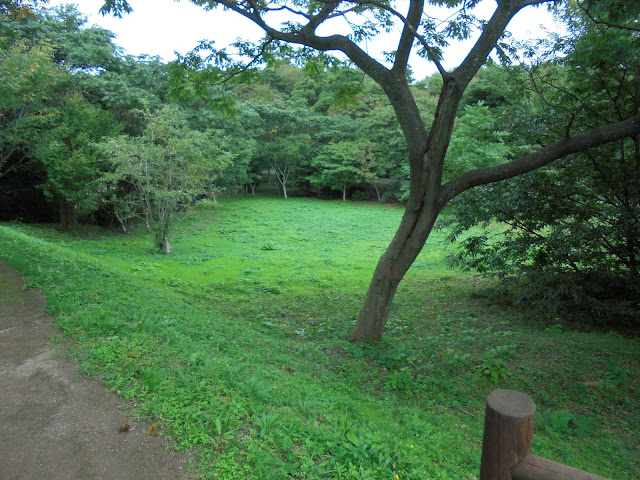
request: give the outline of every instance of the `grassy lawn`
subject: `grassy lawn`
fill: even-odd
[[[0,224],[0,256],[26,275],[31,285],[42,288],[63,335],[74,340],[70,352],[86,372],[97,376],[137,407],[131,416],[153,416],[180,447],[194,449],[204,478],[473,479],[478,476],[485,396],[494,388],[511,388],[531,394],[538,407],[533,453],[613,479],[640,478],[639,341],[613,333],[571,330],[559,319],[543,319],[526,309],[490,303],[482,294],[485,280],[447,269],[443,240],[447,232],[435,232],[397,292],[384,339],[379,345],[352,345],[345,340],[355,321],[376,262],[395,232],[403,211],[392,206],[259,196],[221,198],[218,208],[203,203],[179,221],[172,239],[172,255],[154,255],[151,238],[140,228],[127,235],[88,226],[64,233],[49,225]]]

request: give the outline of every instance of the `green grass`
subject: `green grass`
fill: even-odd
[[[0,255],[28,276],[30,284],[44,289],[58,326],[74,343],[71,352],[84,371],[99,376],[111,388],[139,405],[134,415],[154,417],[180,447],[194,449],[204,478],[330,478],[471,479],[478,475],[485,396],[494,388],[512,388],[530,393],[538,406],[534,453],[614,479],[640,478],[638,389],[640,344],[618,334],[569,330],[560,319],[548,321],[518,308],[492,304],[482,294],[484,280],[447,269],[442,240],[447,232],[435,232],[397,293],[383,342],[377,345],[353,345],[344,341],[355,320],[377,260],[394,233],[403,212],[396,207],[300,199],[234,197],[221,200],[219,209],[203,203],[181,220],[172,239],[173,255],[154,255],[151,238],[141,230],[126,234],[89,227],[63,233],[48,225],[0,225]]]

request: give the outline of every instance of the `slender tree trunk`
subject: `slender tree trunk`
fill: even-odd
[[[378,187],[377,186],[373,181],[372,184],[376,192],[377,197],[377,201],[380,202],[381,200],[381,199]]]
[[[171,247],[169,243],[169,235],[172,219],[171,209],[177,209],[176,205],[165,205],[160,206],[157,212],[157,221],[153,226],[156,239],[156,245],[158,248],[160,253],[167,254],[171,253]]]
[[[346,191],[347,185],[345,184],[343,185],[342,194],[342,198],[343,202],[346,201]]]
[[[123,233],[128,233],[126,227],[125,223],[117,211],[114,211],[114,215],[115,217],[119,223],[122,229]]]
[[[381,338],[398,285],[420,252],[430,233],[437,218],[439,211],[436,204],[432,203],[417,211],[407,208],[397,232],[388,248],[380,259],[376,268],[360,315],[357,322],[350,335],[350,341],[355,342],[367,339],[377,341]]]
[[[75,208],[74,204],[63,199],[60,199],[60,222],[63,229],[67,230],[70,226],[74,218],[75,212]]]
[[[167,237],[164,237],[162,244],[162,253],[166,254],[170,254],[172,250]]]
[[[288,198],[287,193],[286,187],[286,183],[281,183],[282,189],[283,198],[286,199]]]

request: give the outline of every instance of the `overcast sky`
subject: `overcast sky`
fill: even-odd
[[[143,54],[162,57],[166,62],[175,59],[174,51],[183,54],[193,49],[201,39],[215,40],[217,48],[221,48],[239,38],[256,40],[262,37],[262,32],[249,21],[236,14],[219,10],[208,12],[184,0],[180,2],[169,0],[129,0],[134,12],[119,19],[111,16],[101,16],[98,12],[104,0],[81,0],[69,1],[51,0],[49,5],[53,6],[66,3],[74,3],[82,13],[88,17],[89,25],[97,24],[111,31],[116,35],[115,43],[124,48],[127,53],[135,56]],[[551,30],[558,30],[551,17],[544,8],[527,7],[510,22],[509,29],[517,39],[541,36],[539,25]],[[453,68],[461,62],[471,46],[471,42],[463,42],[451,46],[445,53],[445,69]],[[364,47],[372,54],[394,49],[397,42],[391,37],[380,36]],[[420,79],[435,72],[435,66],[421,59],[412,59],[411,64],[416,79]],[[495,8],[495,1],[487,1],[482,3],[477,15],[487,19]],[[342,27],[347,28],[346,21]],[[341,28],[339,24],[335,28]]]

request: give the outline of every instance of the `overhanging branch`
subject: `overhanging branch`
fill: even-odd
[[[467,56],[453,74],[455,76],[460,88],[464,89],[469,83],[486,60],[491,52],[496,46],[498,40],[504,33],[508,24],[515,15],[523,8],[527,6],[538,5],[552,1],[553,0],[503,0],[498,2],[498,7],[484,27],[479,39],[477,41]]]
[[[390,71],[363,51],[355,42],[343,35],[332,35],[324,37],[315,34],[316,27],[329,16],[334,9],[334,5],[324,7],[316,16],[312,16],[308,24],[302,27],[297,31],[282,31],[268,24],[261,14],[265,10],[251,0],[249,4],[245,6],[234,0],[221,0],[216,3],[237,13],[250,20],[264,31],[271,38],[294,44],[307,46],[320,51],[341,51],[355,64],[368,75],[380,84],[389,78]]]
[[[440,208],[444,207],[449,201],[465,191],[477,186],[493,183],[527,173],[551,163],[556,160],[571,154],[581,152],[597,146],[630,137],[640,135],[640,114],[626,120],[592,129],[582,134],[566,138],[536,152],[507,163],[494,166],[475,169],[464,173],[443,185],[439,197],[439,204]]]

